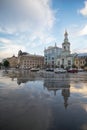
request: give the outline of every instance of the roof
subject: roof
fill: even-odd
[[[85,57],[86,56],[87,58],[87,53],[80,53],[79,52],[78,57]]]
[[[26,55],[30,53],[24,52],[22,52],[22,55]]]
[[[45,51],[57,49],[62,49],[62,48],[55,46],[49,46],[48,48],[43,51]]]
[[[65,44],[70,44],[70,42],[63,42],[62,44],[64,45]]]
[[[26,57],[30,56],[35,57],[43,57],[41,58],[45,57],[41,55],[31,54],[27,53],[29,54],[23,55],[20,56],[26,56]]]

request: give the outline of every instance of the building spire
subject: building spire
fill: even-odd
[[[56,41],[55,43],[55,47],[57,47]]]
[[[64,41],[64,42],[68,42],[68,34],[66,29],[65,28],[64,38],[65,36]]]

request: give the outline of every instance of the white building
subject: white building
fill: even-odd
[[[64,38],[65,36],[64,41],[62,44],[62,52],[58,57],[56,61],[56,64],[59,68],[64,67],[62,68],[72,67],[72,66],[74,63],[74,58],[75,54],[71,54],[70,49],[70,44],[68,40],[68,34],[66,30],[64,36]]]
[[[56,61],[59,55],[61,54],[62,48],[57,47],[56,43],[55,42],[55,46],[51,46],[44,50],[44,64],[49,67],[55,67],[56,65]]]

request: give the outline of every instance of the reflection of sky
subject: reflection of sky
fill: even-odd
[[[35,130],[35,129],[42,130],[80,130],[80,127],[82,130],[86,130],[87,122],[87,99],[86,95],[87,89],[86,91],[87,82],[76,82],[76,80],[77,74],[76,77],[72,74],[68,75],[68,77],[61,75],[60,74],[61,82],[57,79],[59,76],[55,78],[55,76],[51,77],[45,77],[38,80],[38,75],[31,74],[27,74],[24,78],[28,77],[26,78],[30,80],[23,83],[22,84],[22,80],[20,85],[17,84],[17,78],[13,80],[7,76],[4,77],[0,76],[0,85],[2,86],[0,90],[0,129],[7,130]],[[56,94],[55,96],[54,94],[54,89],[57,89]],[[22,77],[18,77],[20,79],[23,79],[23,75],[20,76]],[[65,77],[68,79],[69,80],[65,80]],[[73,75],[74,77],[73,81],[72,79]],[[68,106],[65,108],[66,104]],[[49,88],[51,89],[49,92]],[[67,104],[64,103],[68,102],[67,103]]]
[[[4,89],[13,89],[17,88],[16,82],[11,80],[11,79],[7,77],[2,77],[4,78],[0,78],[0,89],[1,89],[3,85]]]
[[[71,93],[75,93],[73,94],[77,93],[81,95],[82,96],[87,97],[87,83],[82,83],[78,84],[74,83],[75,84],[71,84]],[[76,86],[77,86],[77,87],[76,88]]]

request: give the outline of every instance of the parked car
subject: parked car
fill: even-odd
[[[63,73],[67,72],[65,69],[61,68],[58,68],[54,69],[54,72],[57,73]]]
[[[77,73],[78,71],[78,69],[74,68],[69,68],[71,69],[67,70],[67,72],[72,73]]]
[[[78,72],[83,72],[84,70],[85,69],[78,68]]]
[[[33,68],[29,70],[35,72],[40,70],[38,69],[40,68]]]
[[[54,69],[55,68],[47,68],[46,71],[52,71],[53,73]]]

